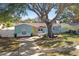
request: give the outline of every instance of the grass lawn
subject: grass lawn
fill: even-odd
[[[64,34],[66,33],[57,35],[59,37],[54,38],[50,38],[44,37],[35,41],[37,44],[39,46],[43,49],[47,48],[48,49],[52,48],[65,47],[73,46],[75,44],[79,45],[79,35],[69,34]],[[46,53],[48,56],[52,56],[57,55],[55,56],[62,55],[60,56],[65,55],[78,55],[79,57],[79,50],[76,50],[72,51],[72,50],[69,52],[63,52],[59,53],[59,52],[54,53],[50,52]]]
[[[79,42],[79,35],[71,34],[59,34],[58,37],[60,37],[64,39],[66,41],[78,42]]]
[[[53,47],[57,45],[64,46],[62,45],[66,45],[65,42],[79,42],[79,35],[69,34],[61,34],[57,35],[59,37],[54,38],[50,38],[44,37],[40,39],[36,40],[36,42],[39,42],[37,44],[44,47]]]

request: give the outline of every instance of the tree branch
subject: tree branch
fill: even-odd
[[[34,8],[33,10],[28,4],[29,11],[30,10],[34,12],[40,17],[41,16],[38,12],[38,10],[37,12]]]
[[[59,6],[58,9],[57,14],[54,19],[51,20],[51,23],[53,23],[58,17],[62,12],[63,14],[64,9],[69,6],[71,5],[69,4],[64,4],[62,3],[57,5]]]

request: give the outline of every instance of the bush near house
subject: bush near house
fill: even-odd
[[[6,27],[10,27],[13,26],[13,23],[9,21],[6,22]]]

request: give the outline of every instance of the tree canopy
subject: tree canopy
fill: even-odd
[[[72,11],[73,11],[73,12],[75,15],[72,20],[75,22],[79,22],[79,6],[78,8],[79,5],[73,5],[68,8]]]

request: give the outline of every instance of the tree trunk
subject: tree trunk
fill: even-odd
[[[49,24],[45,24],[47,25],[48,33],[48,37],[50,38],[54,37],[54,34],[52,32],[52,24],[51,23],[47,23]]]

